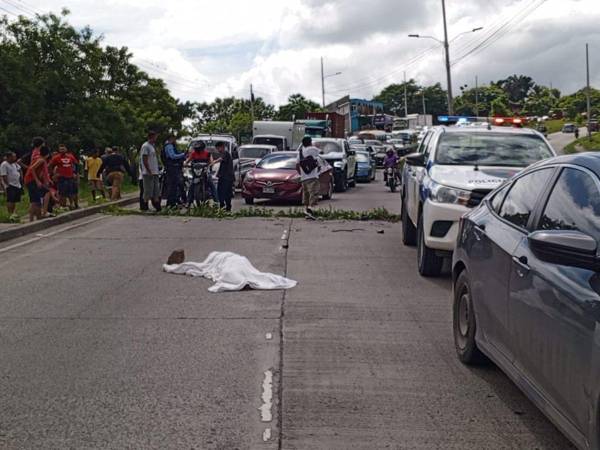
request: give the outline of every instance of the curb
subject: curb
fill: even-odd
[[[7,241],[59,225],[73,221],[99,213],[113,206],[125,206],[139,201],[138,193],[134,196],[130,196],[116,201],[72,211],[62,214],[56,217],[40,220],[26,224],[20,225],[1,231],[0,232],[0,242]]]

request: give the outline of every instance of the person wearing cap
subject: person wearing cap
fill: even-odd
[[[178,152],[176,144],[176,135],[170,134],[164,146],[164,163],[166,167],[167,199],[166,207],[176,207],[178,202],[181,197],[184,190],[183,185],[183,164],[186,157],[186,152]]]
[[[140,151],[143,187],[144,191],[144,201],[146,202],[151,201],[156,211],[161,211],[159,172],[159,165],[157,152],[155,147],[158,135],[155,131],[150,131],[148,134],[148,139],[141,147]]]

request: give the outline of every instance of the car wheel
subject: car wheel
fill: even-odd
[[[459,360],[465,364],[474,365],[487,363],[489,361],[485,355],[481,352],[477,346],[475,338],[477,325],[474,310],[469,279],[466,271],[463,271],[458,277],[454,285],[453,294],[453,330],[455,347]]]
[[[253,205],[254,203],[254,198],[250,197],[245,197],[244,200],[245,200],[245,204],[249,205]]]
[[[336,190],[340,192],[345,192],[348,188],[347,174],[348,173],[344,172],[336,184]]]
[[[410,246],[414,246],[416,243],[416,229],[412,222],[408,216],[408,213],[403,200],[401,208],[402,236],[402,241],[404,245]]]
[[[327,193],[323,195],[323,199],[325,200],[329,200],[332,198],[334,190],[334,183],[331,179],[328,185],[328,189]]]
[[[417,229],[417,247],[418,269],[420,274],[425,277],[434,276],[438,276],[440,275],[443,263],[443,257],[439,257],[434,250],[426,246],[425,241],[425,233],[423,223],[422,214],[419,218]]]

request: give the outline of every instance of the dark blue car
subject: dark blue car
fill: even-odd
[[[468,364],[493,360],[561,430],[580,448],[600,449],[600,272],[600,153],[587,153],[552,158],[531,166],[494,191],[475,209],[465,215],[460,222],[457,245],[453,257],[453,306],[455,346],[460,360]]]

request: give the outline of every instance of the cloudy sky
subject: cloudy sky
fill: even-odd
[[[176,97],[187,100],[210,100],[218,96],[248,96],[250,82],[254,85],[255,93],[276,104],[283,102],[290,93],[300,92],[320,103],[320,56],[324,57],[326,74],[343,73],[326,80],[327,102],[349,93],[355,97],[370,98],[389,83],[401,81],[404,74],[422,84],[441,83],[446,86],[442,48],[435,40],[408,38],[409,32],[443,38],[441,0],[123,0],[0,0],[1,12],[26,13],[52,10],[56,12],[66,6],[71,12],[70,21],[78,27],[88,25],[103,35],[107,44],[129,47],[135,56],[135,62],[152,75],[165,79]],[[474,85],[475,74],[483,84],[514,74],[529,74],[539,83],[554,86],[569,94],[585,84],[585,43],[589,42],[593,86],[600,87],[600,0],[446,0],[455,93],[460,85]],[[458,34],[480,26],[485,28],[475,33]]]

